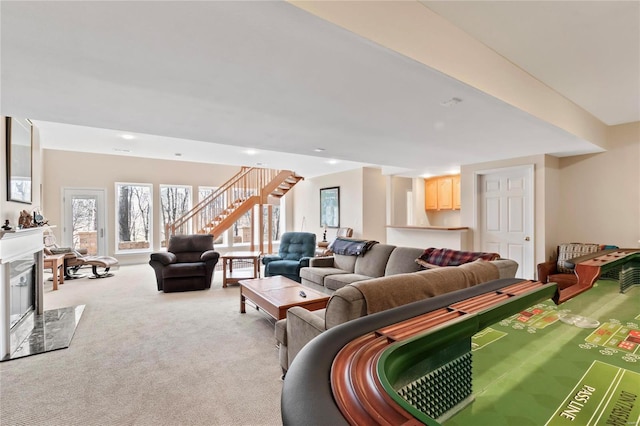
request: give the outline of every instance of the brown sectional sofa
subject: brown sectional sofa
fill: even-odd
[[[456,266],[450,266],[412,272],[399,273],[352,281],[335,291],[328,302],[326,309],[315,311],[309,311],[301,307],[289,308],[286,319],[276,322],[275,332],[280,348],[280,365],[285,372],[299,351],[312,339],[328,329],[360,317],[410,303],[500,278],[514,278],[518,267],[516,261],[505,259],[493,261],[478,261]],[[402,264],[408,265],[408,257],[415,263],[414,251],[401,249],[397,254],[404,253],[409,256],[393,266],[385,265],[384,270],[389,272],[396,271],[395,266]],[[349,280],[363,275],[355,272],[347,272],[325,275],[324,279],[331,277]],[[309,281],[312,270],[301,274],[305,286],[305,274]],[[382,247],[381,254],[389,249]],[[389,252],[389,259],[394,259]],[[359,261],[355,258],[354,264]]]

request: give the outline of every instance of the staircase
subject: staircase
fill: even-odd
[[[281,198],[303,178],[288,170],[277,170],[247,167],[242,167],[240,171],[215,191],[196,205],[188,212],[171,224],[167,225],[166,235],[202,233],[207,233],[218,236],[227,230],[244,214],[251,211],[255,205],[269,205],[269,197]],[[258,218],[260,230],[264,226],[261,213]],[[264,243],[261,231],[259,244],[262,250]],[[251,250],[254,250],[253,229],[252,230]],[[269,253],[271,250],[271,241],[269,241]],[[269,238],[272,232],[268,232]]]

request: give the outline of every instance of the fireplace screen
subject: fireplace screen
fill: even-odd
[[[35,261],[34,256],[30,256],[23,259],[16,260],[10,263],[10,327],[12,327],[17,323],[28,313],[35,308]]]

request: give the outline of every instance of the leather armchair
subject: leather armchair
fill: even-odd
[[[280,242],[279,251],[277,255],[267,255],[263,257],[262,261],[265,266],[265,277],[281,275],[301,283],[300,272],[301,267],[309,266],[309,258],[313,257],[315,253],[316,243],[316,234],[305,232],[287,232],[282,235]]]
[[[537,265],[538,280],[543,283],[552,282],[557,283],[560,290],[571,286],[577,283],[577,277],[574,270],[574,262],[584,260],[598,256],[602,250],[617,247],[607,245],[588,243],[566,243],[558,245],[556,255],[548,261]],[[567,262],[570,258],[573,261]]]
[[[167,251],[152,253],[149,263],[155,271],[158,291],[173,292],[210,289],[215,267],[219,259],[220,254],[214,250],[213,236],[209,234],[197,234],[195,235],[177,235],[170,238]]]

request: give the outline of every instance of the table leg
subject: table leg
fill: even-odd
[[[240,295],[240,313],[246,313],[245,308],[245,301],[246,301],[245,297],[242,293],[242,288],[241,286]]]
[[[64,284],[64,262],[63,262],[58,266],[57,270],[59,274],[59,284]]]
[[[58,275],[59,277],[58,268],[58,264],[56,263],[55,262],[52,266],[53,278],[52,276],[53,285],[53,289],[54,291],[58,290]]]
[[[259,268],[259,258],[255,258],[253,259],[254,275],[253,273],[254,278],[258,278],[260,277]]]
[[[222,287],[225,288],[227,287],[227,259],[225,258],[223,258],[223,283]]]

